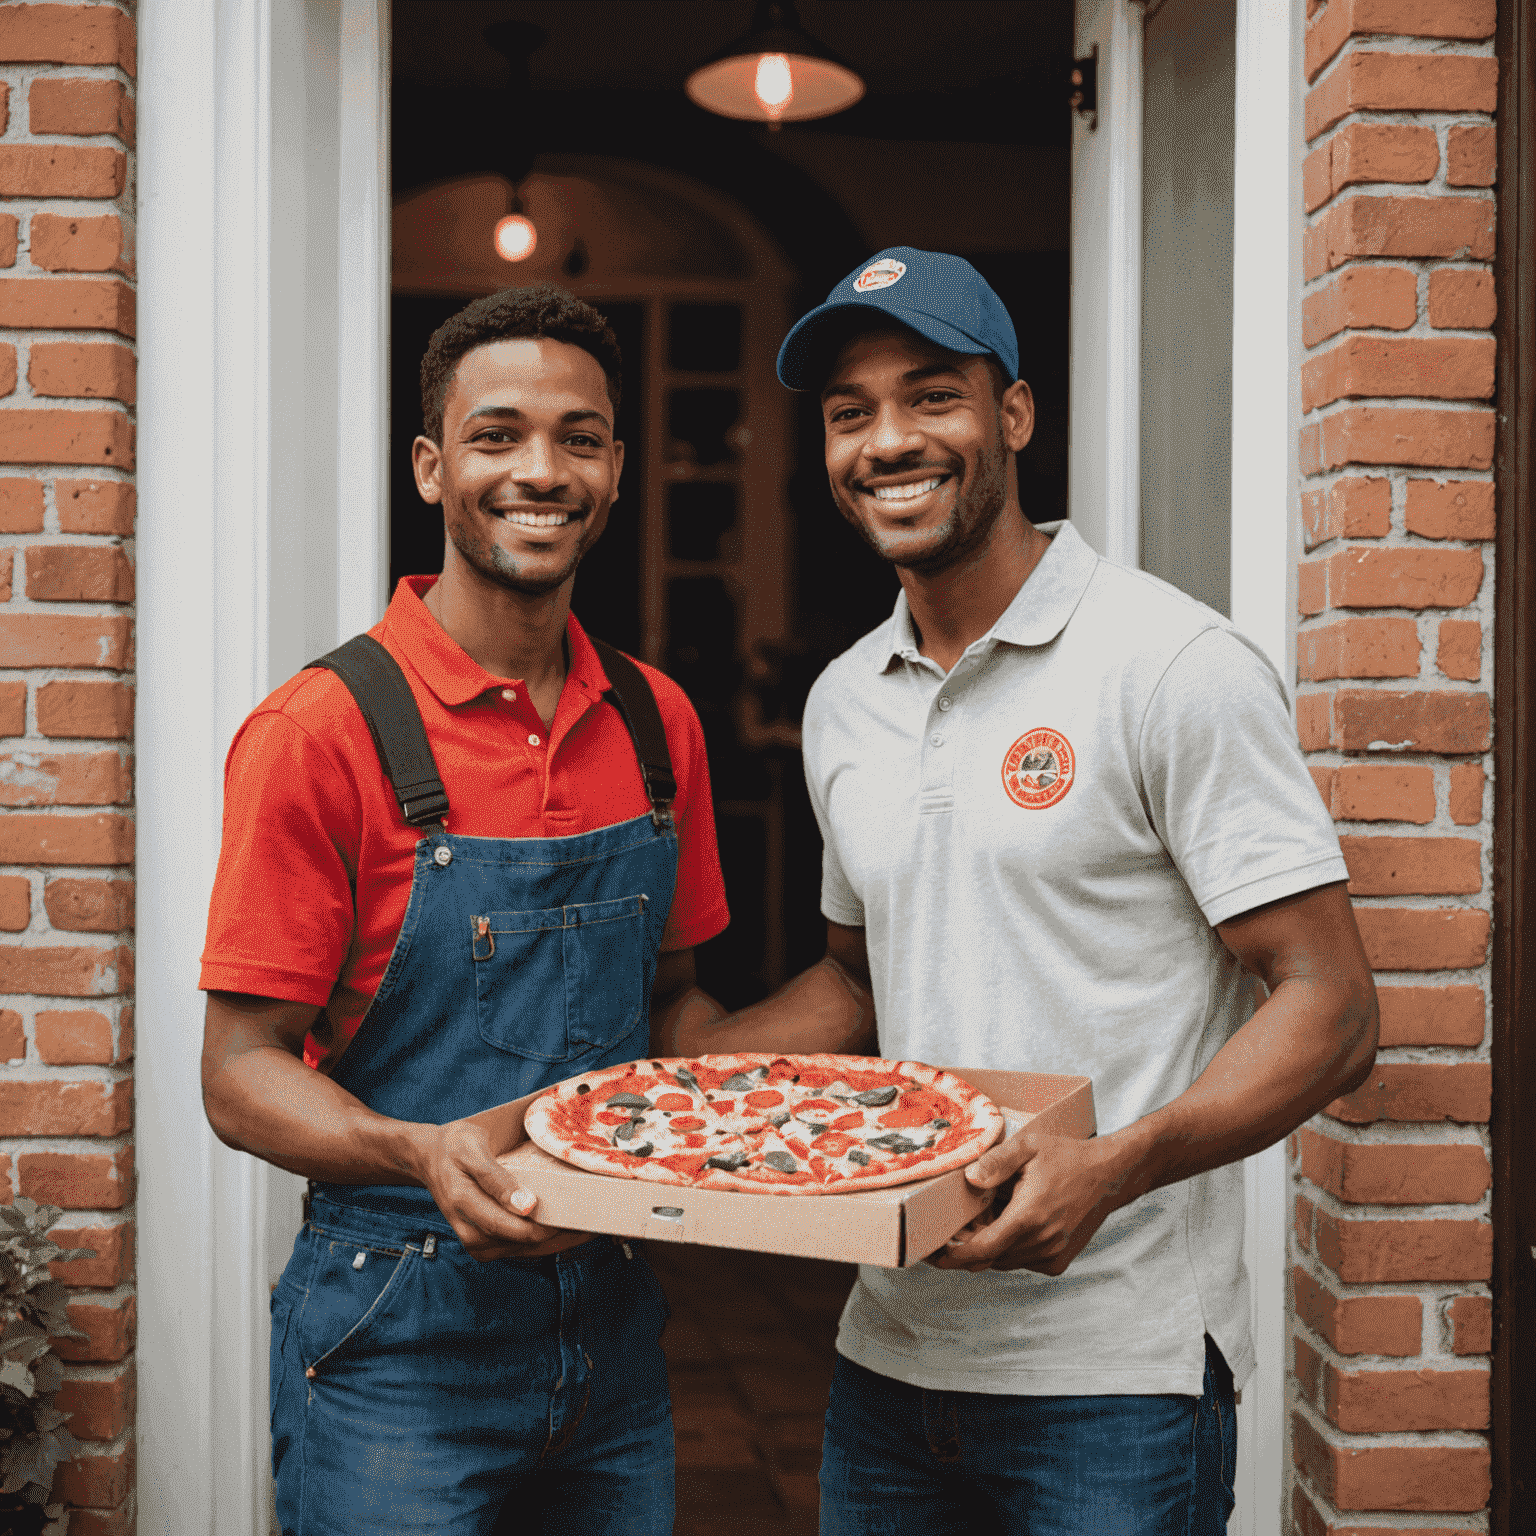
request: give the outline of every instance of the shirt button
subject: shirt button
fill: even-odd
[[[516,690],[508,688],[501,691],[501,697],[508,702],[514,702],[517,697]]]
[[[931,735],[930,740],[931,744],[935,747],[941,746],[945,740],[941,733],[936,732]]]
[[[952,708],[952,701],[947,697],[941,697],[938,702],[939,710],[947,712]]]
[[[439,845],[433,853],[434,862],[441,867],[445,867],[451,863],[453,856],[451,848]]]
[[[536,734],[530,734],[528,737],[528,742],[530,746],[537,747],[541,744],[541,738]]]

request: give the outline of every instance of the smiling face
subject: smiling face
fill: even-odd
[[[841,348],[822,394],[828,477],[837,507],[884,560],[928,575],[944,570],[982,551],[1005,508],[1018,499],[1011,455],[1028,442],[1033,426],[1033,402],[1026,384],[1014,381],[998,398],[993,367],[986,357],[955,353],[930,342],[903,326],[864,331]]]
[[[613,438],[613,413],[602,368],[594,357],[576,345],[544,338],[519,338],[486,343],[463,355],[445,395],[441,446],[422,436],[414,440],[413,459],[418,488],[425,501],[442,504],[448,545],[444,572],[456,557],[481,579],[522,594],[541,597],[572,581],[578,563],[603,530],[617,492],[624,447]]]

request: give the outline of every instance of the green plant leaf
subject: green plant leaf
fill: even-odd
[[[11,1359],[0,1360],[0,1383],[13,1388],[29,1398],[33,1396],[36,1389],[34,1376],[24,1363]]]

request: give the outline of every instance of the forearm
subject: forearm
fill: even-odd
[[[237,1041],[221,1063],[204,1077],[204,1102],[210,1123],[222,1142],[305,1177],[346,1184],[423,1184],[423,1134],[435,1128],[380,1116],[332,1081],[282,1048],[265,1041]]]
[[[672,1055],[696,1055],[724,1051],[776,1051],[788,1053],[866,1053],[874,1045],[874,1007],[868,991],[830,955],[796,977],[763,1002],[729,1015],[712,999],[695,989],[675,1011],[669,1036]]]
[[[1122,1204],[1147,1192],[1255,1154],[1278,1141],[1341,1094],[1358,1086],[1371,1069],[1377,1042],[1377,1005],[1371,984],[1296,977],[1280,983],[1272,995],[1218,1052],[1196,1082],[1174,1101],[1102,1140],[1114,1147],[1125,1176]]]

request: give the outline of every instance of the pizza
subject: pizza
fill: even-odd
[[[781,1195],[835,1194],[909,1182],[969,1163],[999,1139],[1005,1129],[1002,1113],[989,1099],[954,1075],[920,1063],[826,1054],[735,1053],[683,1059],[643,1060],[582,1074],[550,1087],[529,1105],[524,1123],[528,1136],[545,1151],[584,1170],[671,1185]]]

